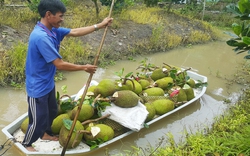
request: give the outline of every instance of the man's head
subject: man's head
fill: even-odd
[[[58,12],[64,13],[66,12],[66,8],[64,4],[59,0],[41,0],[38,6],[38,11],[40,15],[42,18],[45,17],[46,12],[49,11],[54,15]]]

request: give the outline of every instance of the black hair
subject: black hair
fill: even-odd
[[[66,12],[66,8],[64,4],[63,4],[61,0],[41,0],[38,6],[38,11],[40,15],[42,18],[45,17],[46,12],[49,11],[54,15],[58,12],[66,13],[64,12]]]

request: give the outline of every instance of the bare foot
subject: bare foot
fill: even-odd
[[[51,136],[46,133],[44,133],[43,137],[40,139],[44,140],[57,141],[60,139],[56,136]]]
[[[27,150],[31,152],[36,152],[36,150],[31,146],[29,146],[25,148],[27,149]]]

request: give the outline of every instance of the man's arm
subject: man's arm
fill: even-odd
[[[66,35],[69,36],[75,37],[82,36],[83,36],[93,32],[94,31],[98,29],[105,28],[105,27],[110,25],[112,22],[113,18],[105,18],[102,22],[91,26],[88,26],[79,28],[71,29],[70,33]]]
[[[85,71],[89,73],[94,73],[96,71],[97,67],[98,66],[86,64],[87,65],[77,65],[72,63],[66,62],[65,62],[61,59],[58,58],[54,60],[53,63],[56,67],[59,70],[74,71],[84,70]]]

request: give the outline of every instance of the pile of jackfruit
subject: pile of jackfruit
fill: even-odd
[[[124,69],[123,69],[115,74],[120,78],[114,79],[103,79],[96,85],[91,86],[87,89],[87,93],[84,100],[80,99],[76,101],[72,98],[67,98],[63,100],[57,97],[58,99],[58,106],[59,110],[58,115],[54,120],[51,127],[52,131],[55,135],[59,135],[59,143],[64,147],[73,121],[78,113],[77,121],[67,147],[68,149],[73,148],[79,145],[81,141],[87,144],[93,148],[97,147],[100,144],[112,139],[117,136],[128,131],[129,129],[101,115],[101,112],[104,111],[106,106],[110,106],[111,102],[117,106],[125,109],[137,106],[139,100],[143,104],[144,104],[148,112],[145,122],[146,123],[159,116],[164,114],[189,101],[195,97],[194,89],[200,87],[199,83],[188,76],[187,71],[188,69],[184,69],[166,64],[161,67],[158,67],[151,64],[144,64],[136,68],[142,70],[135,75],[131,72],[124,76]],[[25,133],[27,126],[27,121],[24,121],[21,127],[22,131]],[[82,101],[81,108],[79,111],[79,103]]]

